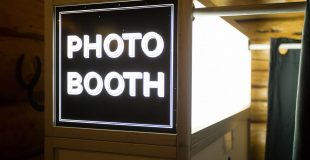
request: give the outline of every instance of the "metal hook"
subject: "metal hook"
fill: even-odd
[[[39,80],[41,73],[41,62],[39,57],[37,55],[35,58],[36,65],[34,74],[32,78],[29,83],[25,82],[25,81],[22,76],[22,66],[24,59],[25,55],[23,54],[18,58],[16,66],[16,76],[17,80],[22,87],[27,90],[28,98],[29,101],[32,107],[36,110],[41,112],[44,111],[44,105],[39,104],[34,98],[33,92],[35,87],[35,86]]]

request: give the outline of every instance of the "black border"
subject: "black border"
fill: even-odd
[[[54,103],[53,107],[54,127],[67,127],[82,128],[105,129],[114,130],[137,131],[147,132],[166,133],[176,133],[176,120],[177,106],[176,102],[177,98],[177,54],[178,53],[177,46],[178,43],[177,38],[177,31],[178,7],[177,0],[146,0],[142,1],[115,2],[96,3],[72,5],[58,6],[54,6],[54,24],[53,35],[54,39],[53,40],[54,44],[53,59],[53,71],[54,75],[53,80],[53,88],[54,92],[53,94],[54,98],[53,103]],[[59,37],[59,27],[58,29],[59,12],[66,11],[84,10],[91,9],[111,8],[126,7],[142,6],[147,5],[160,5],[164,4],[174,4],[174,28],[173,52],[174,50],[173,57],[173,114],[173,128],[159,128],[128,126],[111,125],[97,124],[73,123],[67,122],[58,122],[59,117],[58,113],[59,109],[59,92],[59,80],[58,82],[59,77],[58,72],[59,68],[59,64],[56,64],[57,59],[59,59],[58,51],[59,45],[58,39]]]

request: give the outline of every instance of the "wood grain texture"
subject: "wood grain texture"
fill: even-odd
[[[0,83],[6,85],[0,85],[0,104],[14,103],[17,101],[24,101],[28,98],[25,91],[18,82],[16,78],[16,64],[19,57],[23,54],[25,54],[25,58],[22,67],[23,77],[26,82],[30,82],[35,70],[35,66],[34,59],[35,56],[39,56],[44,66],[43,59],[43,42],[30,39],[17,38],[13,37],[4,37],[0,36],[0,75],[1,73]],[[43,86],[43,82],[44,84],[43,77],[44,68],[42,65],[42,70],[41,75],[39,82],[36,86],[35,90],[42,102]]]
[[[90,155],[95,152],[100,154],[96,156],[101,156],[102,160],[109,157],[102,158],[106,155],[103,155],[107,153],[115,155],[125,155],[130,158],[130,156],[135,157],[154,157],[156,159],[176,159],[176,146],[165,146],[151,145],[131,143],[113,142],[108,141],[88,140],[83,139],[61,138],[47,137],[45,140],[46,147],[45,150],[47,154],[46,157],[47,160],[54,159],[58,156],[52,153],[52,152],[59,150],[67,151],[80,151],[80,155]],[[70,154],[69,156],[74,156],[69,159],[73,159],[77,158],[74,155]],[[83,159],[85,158],[80,158]]]
[[[253,70],[252,74],[251,78],[252,77],[251,81],[253,89],[254,88],[258,88],[267,87],[268,85],[269,76],[269,72],[265,71],[254,71]]]
[[[58,149],[60,150],[56,150],[56,154],[57,160],[71,160],[69,159],[75,160],[82,159],[101,160],[107,159],[110,160],[174,160],[171,158],[158,158],[143,156],[136,156],[120,154],[117,154],[94,152],[79,151],[73,150],[68,150]]]
[[[33,74],[34,69],[33,56],[39,56],[43,64],[43,47],[44,43],[43,28],[43,0],[29,0],[25,1],[17,0],[2,0],[0,6],[0,76],[1,74],[0,83],[0,113],[0,159],[34,159],[32,160],[42,159],[43,153],[43,141],[44,130],[43,126],[44,122],[43,114],[36,111],[26,102],[27,98],[26,92],[18,83],[16,79],[16,62],[20,55],[25,54],[25,60],[22,68],[23,76],[26,81],[30,80]],[[35,95],[41,100],[43,100],[43,78],[42,76],[39,82],[35,89]]]
[[[268,106],[267,102],[253,102],[251,103],[250,112],[250,118],[251,122],[267,122],[267,114]]]
[[[43,37],[43,21],[44,17],[43,12],[43,0],[29,0],[25,1],[17,0],[3,0],[1,1],[0,10],[0,31],[3,30],[11,31],[15,33],[28,34],[36,35],[40,37]],[[11,36],[15,37],[14,35]]]
[[[269,62],[264,60],[253,60],[252,63],[252,71],[269,71]]]
[[[268,89],[266,88],[252,88],[251,97],[252,95],[252,102],[255,101],[267,101],[268,97]]]
[[[250,38],[252,43],[253,42],[262,42],[267,41],[271,38],[275,38],[284,37],[296,39],[301,39],[301,37],[300,32],[301,32],[303,28],[304,18],[302,15],[301,17],[289,18],[279,18],[269,19],[271,18],[265,19],[256,19],[248,20],[236,21],[247,30],[247,34]]]
[[[228,6],[239,5],[243,5],[260,4],[272,3],[287,2],[295,2],[306,1],[304,0],[246,0],[248,1],[242,0],[208,0],[211,1],[218,6]]]
[[[270,57],[270,55],[269,50],[253,50],[252,52],[251,50],[252,60],[255,61],[269,61]],[[267,42],[263,43],[266,44],[270,44]]]
[[[0,108],[0,142],[0,159],[25,159],[30,158],[34,156],[38,156],[43,154],[43,147],[44,141],[43,137],[44,133],[44,126],[43,128],[44,120],[43,113],[38,112],[33,109],[29,104],[25,103],[17,103],[13,105],[1,105]]]
[[[250,128],[251,135],[250,138],[250,160],[264,160],[265,153],[266,135],[266,123],[251,123]]]
[[[32,76],[34,69],[33,58],[38,55],[43,62],[43,47],[44,43],[43,32],[43,0],[29,0],[25,1],[15,0],[2,0],[0,7],[0,72],[1,76],[0,83],[6,85],[0,85],[0,104],[14,103],[17,101],[25,101],[27,97],[25,90],[21,88],[16,79],[16,64],[18,57],[22,54],[26,55],[24,64],[23,65],[23,75],[26,80],[29,80]],[[42,77],[36,89],[37,95],[43,95],[43,77]],[[43,69],[41,74],[43,75]]]

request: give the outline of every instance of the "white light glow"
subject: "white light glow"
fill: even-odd
[[[86,74],[84,80],[84,87],[88,94],[94,96],[95,96],[101,93],[101,92],[103,88],[103,81],[101,77],[98,73],[94,72],[90,72]],[[91,79],[96,79],[97,84],[95,88],[93,89],[91,89],[89,84]]]
[[[96,56],[97,58],[101,58],[102,56],[102,36],[99,34],[97,34],[96,37],[96,42],[94,43],[90,43],[89,41],[89,37],[88,35],[84,35],[84,40],[83,38],[84,44],[84,58],[89,58],[89,51],[92,50],[96,50]]]
[[[142,73],[140,72],[123,72],[123,78],[125,79],[129,79],[129,94],[131,97],[135,97],[136,95],[136,80],[138,79],[142,79]]]
[[[163,72],[158,72],[157,74],[158,80],[156,81],[151,81],[150,78],[150,73],[148,72],[144,72],[143,75],[143,95],[146,97],[150,97],[150,89],[153,88],[157,89],[157,93],[158,97],[164,97],[165,83],[165,76]]]
[[[62,100],[63,96],[61,91],[66,87],[62,82],[62,77],[61,77],[63,70],[62,65],[62,56],[60,55],[66,54],[62,52],[62,34],[63,36],[61,23],[59,23],[58,26],[59,31],[58,36],[58,42],[59,46],[58,51],[59,55],[58,60],[54,60],[54,64],[55,66],[59,65],[57,73],[59,77],[56,79],[59,83],[57,90],[59,100],[57,106],[58,104],[58,122],[66,122],[80,124],[78,123],[89,124],[94,124],[98,125],[105,124],[103,125],[126,126],[144,127],[155,128],[168,128],[170,129],[175,127],[174,116],[174,90],[174,71],[175,73],[174,64],[174,47],[170,47],[170,52],[169,50],[170,58],[170,74],[166,77],[170,77],[170,82],[169,92],[170,90],[169,99],[169,124],[157,124],[139,123],[112,121],[100,121],[84,119],[69,119],[62,116]],[[69,14],[79,14],[95,12],[102,11],[106,11],[108,12],[117,10],[124,11],[132,9],[144,9],[148,8],[169,7],[171,12],[170,21],[170,32],[171,32],[169,36],[170,40],[170,46],[175,46],[174,42],[175,24],[174,13],[175,9],[173,4],[162,4],[158,5],[154,5],[132,6],[128,7],[106,8],[94,9],[80,10],[76,10],[62,11],[58,13],[59,21],[62,21],[62,16]],[[82,39],[77,36],[72,40],[76,40],[70,42],[71,46],[70,51],[67,50],[67,58],[73,58],[73,53],[81,50],[83,46]],[[73,81],[77,80],[77,82],[74,82],[72,88],[79,87],[83,92],[83,88],[82,84],[83,78],[78,72],[73,72],[78,74],[78,76],[73,75]],[[163,87],[158,89],[158,96],[164,96],[164,79],[165,77],[164,73],[161,72],[157,75],[159,79],[163,79],[161,84]],[[155,38],[158,45],[162,42],[162,46],[160,46],[156,46],[155,50],[159,50],[160,54],[151,53],[151,56],[157,57],[162,53],[164,46],[164,41],[159,39],[159,41]],[[130,58],[135,57],[135,52],[127,51],[133,53],[133,54],[128,53]],[[121,51],[115,58],[117,58],[123,53],[124,45]],[[131,50],[129,44],[130,39],[128,39],[128,49]],[[148,45],[149,42],[153,37],[148,40],[146,44]],[[120,79],[122,74],[117,73]],[[103,50],[106,47],[103,42]],[[109,44],[110,46],[111,41],[116,39],[111,39]],[[145,49],[149,50],[148,46],[147,45]],[[132,40],[132,44],[137,41]],[[121,37],[125,40],[127,38]],[[151,86],[149,89],[152,89],[152,84]],[[155,81],[149,81],[150,82],[157,82]],[[102,35],[102,39],[103,37],[106,35]],[[139,74],[143,74],[140,71]],[[54,117],[57,118],[56,114]],[[121,42],[124,44],[124,41]],[[78,80],[75,78],[78,77]],[[113,56],[109,58],[113,58]],[[123,78],[125,79],[125,75]],[[110,50],[110,48],[107,49]]]
[[[109,57],[112,58],[118,58],[123,52],[124,48],[124,44],[123,40],[118,34],[112,33],[110,34],[105,38],[104,43],[104,50]],[[111,51],[110,46],[111,41],[114,41],[112,40],[116,40],[117,44],[117,47],[115,51]]]
[[[67,37],[67,57],[70,59],[74,58],[73,57],[73,52],[79,51],[82,47],[83,44],[81,39],[77,36],[75,35],[71,35]],[[75,42],[75,46],[74,44]]]
[[[142,34],[140,33],[124,33],[123,32],[122,37],[124,40],[128,40],[128,53],[130,58],[134,58],[135,56],[135,40],[143,39],[142,38]]]
[[[123,78],[119,73],[115,72],[109,72],[106,76],[104,80],[104,84],[105,88],[109,95],[114,96],[118,96],[122,94],[125,88],[125,83]],[[118,86],[114,89],[112,89],[110,84],[111,84],[112,79],[116,79],[118,82]]]
[[[163,39],[158,33],[154,32],[150,32],[146,33],[143,37],[141,44],[142,49],[145,54],[146,55],[151,58],[154,58],[160,56],[163,51],[164,47],[164,43]],[[148,44],[151,39],[155,39],[157,43],[156,48],[152,51],[149,50],[148,45]]]
[[[83,86],[81,85],[82,81],[82,76],[77,72],[67,72],[67,93],[70,95],[77,95],[81,94],[83,90]]]
[[[249,107],[251,97],[251,59],[248,47],[248,38],[243,34],[225,21],[219,17],[211,16],[195,16],[195,20],[193,22],[193,34],[192,67],[192,133],[194,133],[233,115]]]

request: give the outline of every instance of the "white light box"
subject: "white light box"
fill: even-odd
[[[244,110],[250,106],[251,94],[251,57],[250,52],[248,49],[248,37],[221,18],[216,16],[200,16],[196,15],[193,24],[192,65],[192,133],[199,131],[231,116]]]

